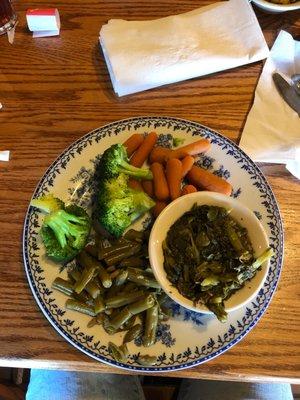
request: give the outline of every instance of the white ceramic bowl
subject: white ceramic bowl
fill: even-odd
[[[252,0],[253,3],[258,7],[267,12],[272,13],[278,13],[296,10],[300,9],[300,1],[294,2],[296,3],[286,4],[278,4],[274,3],[264,0]]]
[[[251,241],[256,257],[260,256],[269,246],[268,239],[263,227],[253,212],[238,201],[230,197],[218,193],[203,191],[183,196],[170,203],[157,218],[152,228],[149,240],[149,256],[152,269],[157,280],[160,284],[165,292],[176,302],[184,307],[197,312],[206,313],[211,313],[205,306],[201,305],[195,306],[192,301],[181,295],[168,279],[163,265],[164,257],[163,255],[162,244],[166,237],[168,231],[174,222],[182,216],[185,212],[189,211],[194,204],[201,205],[211,205],[223,207],[232,210],[230,215],[238,221],[243,227],[247,228],[249,237]],[[225,303],[225,308],[227,313],[243,306],[256,295],[262,286],[267,274],[269,266],[269,262],[265,262],[252,280],[246,283],[245,286],[232,295]]]

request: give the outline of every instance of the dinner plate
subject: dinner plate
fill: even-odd
[[[177,118],[163,117],[138,117],[115,122],[94,130],[75,142],[60,155],[47,170],[37,186],[33,197],[51,193],[67,202],[76,202],[90,210],[95,189],[94,168],[104,150],[114,143],[122,143],[133,133],[147,133],[154,130],[159,136],[158,143],[163,146],[170,147],[174,138],[184,139],[184,145],[203,137],[209,139],[212,145],[209,152],[197,158],[198,165],[228,180],[233,186],[232,196],[250,208],[261,222],[267,233],[270,245],[274,251],[266,280],[258,295],[243,307],[229,314],[227,323],[221,323],[212,315],[199,314],[188,310],[171,301],[169,305],[172,315],[168,321],[158,324],[156,344],[149,348],[144,348],[139,339],[128,344],[129,354],[127,363],[116,362],[108,352],[108,342],[112,341],[117,345],[122,343],[122,332],[110,336],[99,326],[87,328],[89,317],[64,308],[66,296],[50,288],[53,280],[58,276],[65,277],[68,273],[46,257],[39,233],[43,216],[30,206],[25,221],[23,241],[24,261],[25,269],[32,292],[41,310],[58,333],[79,350],[95,359],[117,367],[144,372],[160,372],[188,368],[205,362],[225,352],[237,343],[252,329],[262,316],[270,301],[278,281],[282,264],[283,248],[283,234],[281,218],[274,194],[262,173],[252,160],[234,143],[213,130],[198,123]],[[137,360],[140,354],[149,354],[157,357],[156,365],[149,367],[138,365]],[[151,218],[147,216],[139,223],[144,226],[151,223]]]

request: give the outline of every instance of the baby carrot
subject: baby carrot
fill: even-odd
[[[162,164],[158,163],[154,163],[150,166],[151,172],[152,170],[153,177],[154,193],[157,199],[163,201],[168,199],[169,197],[169,190],[166,178]]]
[[[200,153],[206,152],[210,147],[210,141],[206,139],[202,139],[195,142],[179,148],[173,150],[165,148],[158,146],[153,149],[150,155],[150,163],[156,162],[165,163],[169,159],[173,158],[182,159],[187,156],[191,156],[196,155]]]
[[[152,163],[157,162],[162,163],[166,162],[172,152],[170,149],[159,146],[156,147],[152,149],[154,150],[151,151],[149,159],[150,163]]]
[[[141,191],[143,191],[143,188],[140,181],[130,178],[128,182],[128,186],[133,189]]]
[[[197,190],[195,186],[191,185],[185,185],[183,189],[182,188],[181,196],[192,193],[197,192]]]
[[[166,176],[169,188],[170,194],[171,199],[173,200],[179,197],[180,197],[181,192],[182,170],[182,164],[180,160],[173,158],[169,160],[168,159],[166,166]]]
[[[147,159],[155,144],[157,140],[157,135],[155,132],[151,132],[145,138],[142,144],[141,145],[133,155],[130,160],[130,164],[136,167],[142,167],[142,166]]]
[[[232,191],[232,186],[228,182],[221,178],[215,175],[208,171],[196,166],[193,166],[187,175],[188,180],[195,186],[202,189],[214,192],[218,192],[229,196]]]
[[[181,162],[182,164],[182,178],[184,178],[188,172],[189,172],[193,165],[195,160],[194,159],[192,156],[188,155],[189,156],[184,157]]]
[[[151,180],[145,180],[143,181],[142,182],[142,186],[144,190],[150,197],[154,197],[154,192],[153,181]]]
[[[151,211],[154,217],[157,218],[158,216],[161,212],[168,204],[167,202],[163,201],[157,201],[155,206],[153,207]]]
[[[208,151],[211,145],[209,140],[205,139],[201,139],[199,140],[182,147],[175,149],[172,153],[172,157],[181,159],[188,155],[192,156],[201,153]]]
[[[134,134],[130,136],[123,144],[126,148],[128,157],[130,157],[140,146],[143,143],[144,139],[144,138],[142,134]]]

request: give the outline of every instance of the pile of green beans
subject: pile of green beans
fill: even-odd
[[[110,342],[108,347],[111,355],[117,362],[126,362],[128,355],[127,343],[141,337],[143,345],[147,347],[152,346],[156,340],[157,327],[160,321],[168,319],[168,311],[164,308],[163,304],[167,297],[154,277],[149,263],[148,252],[148,245],[149,231],[138,231],[131,229],[121,239],[111,240],[100,236],[96,237],[95,243],[89,245],[76,257],[76,267],[68,272],[68,279],[56,278],[51,287],[68,296],[65,306],[71,310],[86,314],[92,317],[87,326],[92,327],[100,324],[108,334],[112,335],[118,332],[124,332],[123,344],[118,346]],[[148,366],[156,364],[156,358],[145,354],[139,356],[137,361],[142,365]]]

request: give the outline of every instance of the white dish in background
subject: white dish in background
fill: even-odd
[[[176,287],[169,281],[163,265],[164,261],[162,246],[168,231],[175,222],[185,213],[191,209],[194,204],[200,205],[209,205],[222,207],[232,210],[230,214],[240,225],[246,228],[255,253],[255,257],[260,256],[269,246],[268,238],[263,227],[253,212],[247,207],[237,200],[219,193],[205,191],[194,193],[178,198],[167,206],[157,218],[151,231],[149,242],[149,256],[152,269],[157,280],[168,295],[175,301],[184,307],[193,311],[198,312],[212,314],[205,305],[195,305],[192,301],[180,294]],[[229,312],[233,311],[243,306],[256,296],[262,286],[267,275],[270,262],[265,262],[252,280],[247,282],[243,287],[232,295],[225,303],[225,310]]]
[[[266,12],[273,13],[279,13],[283,12],[292,11],[300,9],[300,1],[294,2],[296,3],[284,4],[278,4],[274,3],[264,0],[251,0],[256,6],[260,8]]]

